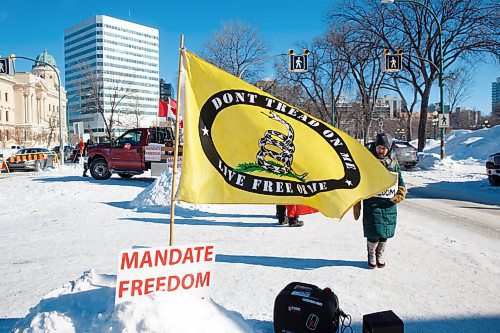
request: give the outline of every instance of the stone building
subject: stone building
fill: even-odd
[[[0,75],[0,147],[8,148],[12,145],[22,145],[26,147],[43,146],[54,146],[59,145],[59,82],[58,77],[59,71],[55,59],[45,50],[37,56],[31,72],[17,72],[14,76]],[[63,139],[67,143],[66,108],[66,92],[62,87],[61,96],[62,129]],[[47,63],[56,68],[57,73],[49,66],[43,63]]]

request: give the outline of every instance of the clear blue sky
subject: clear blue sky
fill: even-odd
[[[227,0],[188,0],[180,1],[120,0],[52,0],[41,1],[19,0],[5,0],[0,6],[0,54],[4,57],[11,53],[33,58],[45,49],[54,56],[59,67],[64,69],[64,57],[63,42],[64,30],[95,15],[102,14],[156,28],[160,30],[160,76],[175,85],[176,74],[178,66],[178,51],[180,34],[184,34],[186,47],[195,52],[200,49],[204,41],[208,39],[213,31],[220,28],[221,22],[236,18],[249,23],[260,29],[261,35],[272,47],[270,54],[284,53],[291,48],[295,48],[298,41],[308,41],[326,31],[325,14],[338,0],[315,0],[309,1],[287,0],[257,0],[249,1]],[[474,82],[472,97],[463,104],[467,107],[475,107],[487,114],[491,112],[491,84],[500,74],[500,66],[482,65],[478,70]],[[18,60],[16,64],[17,70],[26,71],[30,69],[32,64],[24,60]],[[437,88],[432,97],[432,101],[438,101]]]

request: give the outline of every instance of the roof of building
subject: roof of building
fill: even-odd
[[[57,68],[57,66],[56,62],[54,58],[51,54],[50,55],[46,49],[44,51],[39,54],[36,58],[37,63],[36,61],[35,65],[33,65],[33,68],[40,66],[45,66],[44,62],[45,63],[46,63],[53,66]]]

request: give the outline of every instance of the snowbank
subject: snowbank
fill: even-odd
[[[237,333],[245,333],[252,332],[240,314],[225,309],[211,300],[201,299],[186,295],[180,297],[165,293],[155,293],[138,298],[135,302],[125,302],[114,307],[114,299],[116,276],[99,274],[93,270],[84,273],[80,278],[65,285],[61,288],[54,290],[42,298],[39,304],[32,308],[27,316],[17,323],[14,329],[14,333],[81,332],[146,332],[167,333],[204,332]]]

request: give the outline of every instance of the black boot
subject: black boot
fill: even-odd
[[[287,224],[288,224],[288,219],[286,216],[286,206],[284,205],[277,205],[276,208],[276,216],[280,225]]]
[[[300,227],[304,225],[303,221],[299,220],[298,217],[290,217],[288,220],[289,226],[292,227]]]

